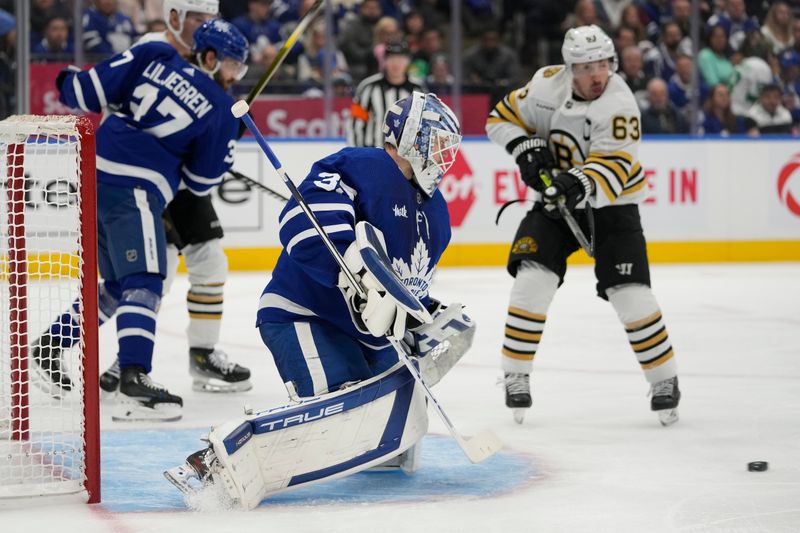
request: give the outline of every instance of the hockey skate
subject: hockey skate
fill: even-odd
[[[122,369],[116,407],[112,416],[112,421],[175,421],[181,419],[182,399],[178,396],[171,394],[164,388],[153,383],[141,366],[133,366]]]
[[[196,494],[209,485],[213,483],[212,474],[212,469],[218,461],[216,455],[211,447],[209,447],[198,451],[188,456],[184,464],[170,469],[163,472],[164,477],[183,493],[187,495],[192,495]]]
[[[113,364],[104,372],[99,376],[99,385],[101,389],[101,399],[106,400],[113,399],[116,395],[119,386],[120,374],[119,360],[116,358]]]
[[[651,391],[652,395],[651,400],[651,410],[655,411],[658,415],[660,422],[663,426],[668,426],[673,424],[679,420],[678,407],[681,395],[678,385],[678,378],[677,376],[657,382],[652,385]]]
[[[525,373],[512,373],[506,372],[502,381],[505,385],[506,393],[505,400],[506,406],[512,409],[514,420],[519,424],[523,423],[526,410],[532,406],[532,402],[530,390],[529,374]]]
[[[250,370],[235,363],[228,361],[226,354],[220,350],[197,348],[190,348],[190,374],[193,379],[193,390],[203,392],[240,392],[249,390],[253,387],[250,381]]]
[[[56,399],[60,399],[67,393],[72,390],[72,382],[63,364],[61,356],[62,349],[58,340],[46,332],[32,345],[31,355],[35,363],[35,368],[40,380],[35,381],[38,387]]]

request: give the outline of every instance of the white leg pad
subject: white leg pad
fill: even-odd
[[[410,448],[426,433],[428,422],[424,394],[401,362],[387,372],[343,390],[265,411],[244,419],[233,420],[213,430],[208,438],[220,463],[213,475],[215,483],[223,485],[232,499],[246,509],[254,509],[267,496],[319,482],[343,477],[384,462]]]

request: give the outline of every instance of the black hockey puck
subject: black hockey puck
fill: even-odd
[[[749,462],[747,466],[749,472],[762,472],[768,470],[768,462],[764,461],[755,461],[753,462]]]

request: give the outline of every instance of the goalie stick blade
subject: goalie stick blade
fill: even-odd
[[[473,464],[477,464],[490,457],[504,447],[502,442],[492,431],[486,430],[477,435],[465,440],[463,448],[467,456]]]

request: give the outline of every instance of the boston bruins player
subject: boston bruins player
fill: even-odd
[[[651,407],[665,426],[678,420],[677,408],[680,398],[676,363],[661,312],[651,289],[645,238],[641,227],[638,204],[645,197],[645,177],[636,155],[641,138],[640,115],[633,94],[616,71],[617,59],[611,39],[600,29],[593,25],[568,30],[561,50],[565,64],[540,68],[525,87],[512,91],[492,109],[485,128],[491,140],[506,149],[516,159],[523,181],[533,189],[534,207],[526,214],[515,235],[507,269],[515,279],[511,293],[502,352],[502,367],[505,373],[506,405],[515,410],[515,419],[521,423],[526,408],[531,406],[529,376],[546,320],[547,310],[565,274],[567,258],[580,247],[556,206],[561,200],[574,215],[586,235],[595,230],[595,268],[598,295],[612,304],[625,328],[633,350],[652,389]],[[587,222],[586,209],[593,210],[594,229]],[[552,175],[552,187],[544,184]]]

